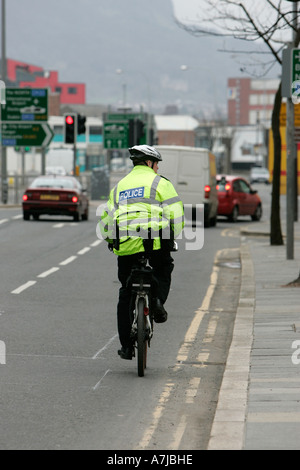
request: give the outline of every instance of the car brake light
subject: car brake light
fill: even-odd
[[[209,198],[210,191],[211,189],[209,185],[206,185],[204,189],[205,194],[205,198]]]
[[[78,197],[77,196],[73,196],[72,198],[72,202],[75,203],[79,202],[78,201]]]
[[[230,185],[231,184],[227,183],[225,185],[225,190],[228,191],[230,190]]]
[[[29,195],[25,194],[23,196],[23,201],[27,201],[28,200],[28,196]]]

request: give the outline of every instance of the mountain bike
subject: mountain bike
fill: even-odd
[[[131,321],[132,325],[131,332],[131,338],[134,348],[137,352],[137,362],[138,376],[143,378],[147,363],[147,351],[153,336],[153,314],[151,308],[151,302],[154,289],[157,285],[157,282],[153,275],[153,269],[149,264],[149,255],[143,254],[131,271],[127,284],[131,289]]]

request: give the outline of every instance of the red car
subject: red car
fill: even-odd
[[[259,221],[262,216],[262,202],[256,191],[252,189],[249,183],[243,177],[228,175],[217,175],[218,205],[218,215],[227,216],[231,221],[235,222],[239,215],[250,215],[253,221]]]
[[[89,208],[89,201],[86,192],[78,181],[74,177],[70,176],[49,175],[47,176],[41,176],[35,179],[27,189],[23,196],[23,219],[29,221],[31,214],[35,220],[38,220],[40,215],[44,214],[51,215],[62,215],[73,216],[74,221],[84,220],[88,220]]]

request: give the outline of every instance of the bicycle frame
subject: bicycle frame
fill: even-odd
[[[132,301],[134,297],[134,309],[132,321],[131,337],[135,343],[138,353],[138,375],[143,377],[146,366],[147,352],[147,344],[150,348],[150,342],[153,336],[153,317],[151,311],[151,295],[154,281],[153,278],[153,270],[149,264],[149,259],[144,255],[133,268],[130,277],[130,285],[132,293]]]

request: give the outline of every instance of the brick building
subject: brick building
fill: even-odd
[[[261,124],[266,128],[270,127],[272,113],[275,94],[278,88],[280,80],[278,79],[263,79],[241,78],[228,78],[227,89],[228,93],[227,97],[228,119],[228,126],[235,126],[254,125]]]

